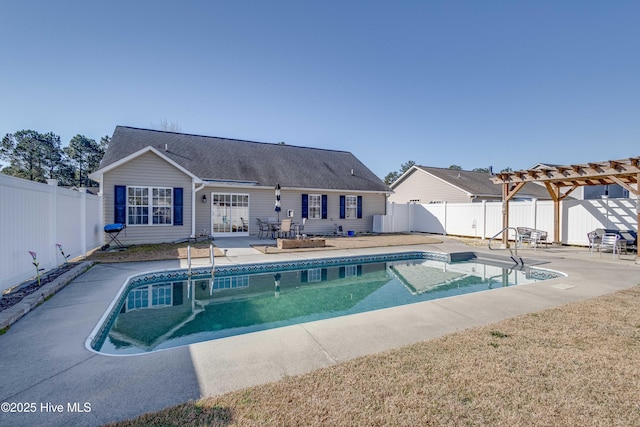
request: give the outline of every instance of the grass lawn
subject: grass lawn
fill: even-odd
[[[505,320],[495,324],[463,331],[398,349],[364,357],[299,376],[285,378],[280,381],[186,403],[114,425],[123,426],[173,425],[226,426],[331,426],[335,425],[478,426],[625,426],[640,425],[640,285],[629,290]]]

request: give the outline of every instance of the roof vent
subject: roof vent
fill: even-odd
[[[165,144],[164,151],[167,152],[168,152],[168,144]]]
[[[461,177],[461,175],[458,171],[458,179],[462,178]]]
[[[354,175],[354,171],[352,167],[351,172],[350,170],[352,177]]]

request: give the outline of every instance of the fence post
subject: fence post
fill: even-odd
[[[483,240],[487,237],[486,234],[487,210],[486,212],[486,200],[482,200],[482,240]]]
[[[85,187],[81,187],[77,190],[80,192],[80,228],[81,250],[83,257],[87,252],[87,237],[86,233],[87,213],[87,190]]]
[[[57,235],[57,196],[58,188],[57,186],[58,180],[54,179],[47,179],[47,183],[49,186],[49,225],[48,256],[49,261],[42,267],[45,268],[52,267],[57,265],[56,259],[57,255],[56,249]]]
[[[447,224],[447,201],[445,201],[443,202],[444,208],[444,235],[448,235]]]
[[[534,229],[538,229],[537,222],[537,201],[539,201],[535,198],[534,198],[530,201],[532,201],[533,217],[533,227]]]
[[[99,222],[99,233],[100,237],[98,238],[98,242],[103,242],[100,245],[104,244],[104,239],[105,237],[102,231],[105,224],[105,221],[103,205],[104,198],[102,190],[102,185],[98,194],[98,200]],[[94,242],[92,238],[92,245],[96,243]],[[94,236],[95,238],[95,233]]]
[[[392,233],[395,232],[395,225],[397,218],[396,220],[395,211],[395,202],[392,202],[391,205],[391,227],[391,231]]]

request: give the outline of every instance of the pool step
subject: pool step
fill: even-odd
[[[547,263],[545,261],[529,258],[514,258],[509,256],[493,254],[494,253],[474,252],[470,251],[468,252],[458,252],[449,254],[449,262],[476,260],[486,264],[502,267],[511,268],[518,270],[524,270],[529,266]]]

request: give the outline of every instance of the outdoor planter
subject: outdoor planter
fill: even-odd
[[[325,247],[325,239],[321,238],[303,239],[283,239],[277,238],[277,248],[280,249],[310,248]]]

